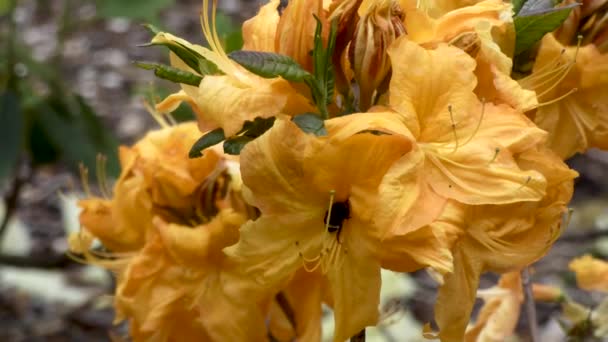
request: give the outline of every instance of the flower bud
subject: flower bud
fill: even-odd
[[[364,1],[359,8],[360,19],[355,30],[349,53],[350,60],[360,92],[359,110],[367,110],[372,104],[374,94],[382,84],[389,72],[391,67],[389,57],[386,50],[396,38],[406,33],[403,21],[404,15],[397,2],[390,0],[382,0],[380,1]]]

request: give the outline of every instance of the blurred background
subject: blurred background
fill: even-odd
[[[107,176],[110,180],[118,174],[117,145],[132,143],[157,125],[145,109],[144,101],[155,101],[174,91],[175,85],[156,79],[152,72],[137,68],[132,61],[168,63],[168,55],[163,47],[139,47],[153,37],[142,24],[149,23],[193,42],[203,44],[199,18],[201,0],[61,0],[47,1],[25,0],[0,0],[0,341],[108,341],[125,333],[125,325],[114,325],[111,298],[113,283],[112,275],[98,268],[82,265],[67,257],[66,235],[79,229],[77,200],[84,197],[79,164],[89,170],[89,183],[92,192],[97,193],[96,173],[99,153],[107,158]],[[574,213],[570,226],[548,256],[533,267],[533,280],[564,287],[572,297],[589,306],[597,305],[600,296],[577,290],[573,274],[568,271],[567,264],[574,257],[588,252],[605,259],[608,250],[608,153],[593,151],[568,161],[580,174],[573,203]],[[384,274],[383,301],[397,303],[401,314],[386,320],[381,327],[368,334],[368,341],[419,341],[421,323],[431,321],[436,285],[425,271],[409,275]],[[255,14],[263,1],[221,0],[217,28],[227,50],[238,49],[242,43],[239,23]],[[559,304],[537,304],[542,341],[566,340],[559,324]],[[184,105],[175,115],[178,120],[193,119],[192,111]],[[487,275],[482,282],[482,287],[494,286],[498,275]],[[526,341],[527,324],[524,316],[520,323],[521,340]],[[326,334],[331,337],[331,327],[327,327]]]

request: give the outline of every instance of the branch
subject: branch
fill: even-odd
[[[532,290],[532,284],[529,269],[529,267],[525,267],[521,272],[522,287],[523,287],[525,297],[524,298],[524,303],[526,311],[529,327],[531,342],[539,342],[539,336],[536,311],[535,303]]]

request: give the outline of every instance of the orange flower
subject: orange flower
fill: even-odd
[[[501,272],[508,272],[521,269],[534,262],[546,253],[560,233],[562,217],[573,191],[573,179],[578,174],[571,170],[554,154],[546,149],[530,150],[518,156],[517,161],[523,170],[533,169],[540,171],[546,178],[548,183],[546,195],[538,202],[523,202],[504,205],[463,206],[464,222],[459,231],[449,232],[455,241],[452,250],[454,257],[454,272],[443,277],[445,281],[440,290],[435,308],[436,320],[440,330],[439,334],[442,342],[461,341],[473,306],[475,295],[481,273],[486,271]]]
[[[554,35],[548,34],[542,40],[538,55],[531,75],[519,81],[521,85],[536,92],[541,104],[535,113],[530,113],[536,124],[549,133],[548,145],[565,160],[578,152],[584,152],[589,148],[595,147],[608,150],[608,104],[605,100],[605,95],[608,91],[608,54],[600,52],[595,45],[591,44],[581,47],[563,45],[557,41]]]
[[[380,279],[380,261],[387,246],[380,242],[385,225],[376,224],[376,219],[384,219],[377,214],[378,206],[393,206],[394,202],[378,202],[378,187],[385,173],[394,162],[410,151],[412,144],[407,131],[392,113],[360,113],[324,121],[329,133],[327,137],[317,137],[304,133],[292,122],[279,118],[271,130],[246,146],[241,155],[244,194],[250,203],[260,209],[261,217],[244,225],[241,230],[241,238],[237,244],[226,249],[228,254],[265,287],[274,288],[282,284],[301,268],[310,271],[319,269],[327,278],[333,301],[336,325],[334,341],[343,341],[367,326],[377,322]],[[418,263],[428,267],[427,261],[441,258],[427,257],[430,251]],[[403,263],[416,263],[407,258],[417,259],[402,252]],[[423,238],[412,243],[428,243]]]
[[[309,99],[302,95],[287,81],[281,78],[265,79],[248,71],[229,58],[223,49],[214,30],[216,2],[213,2],[213,11],[210,20],[208,12],[208,0],[204,0],[202,18],[204,35],[209,44],[211,49],[192,44],[182,39],[166,33],[158,33],[151,42],[165,42],[172,43],[176,42],[193,50],[209,61],[217,66],[224,75],[202,75],[203,79],[198,87],[183,85],[181,91],[169,97],[155,107],[161,112],[169,112],[176,109],[181,101],[195,104],[194,108],[201,131],[217,127],[223,128],[226,136],[232,136],[241,129],[246,120],[252,121],[257,117],[272,117],[280,113],[292,115],[315,111]],[[180,62],[173,65],[193,72]]]
[[[474,93],[476,79],[474,73],[475,63],[471,57],[459,49],[441,44],[435,50],[427,50],[401,37],[389,49],[393,70],[389,91],[388,105],[396,112],[401,121],[412,133],[416,141],[413,151],[399,161],[399,167],[393,167],[380,191],[383,200],[392,204],[395,199],[400,205],[380,208],[380,216],[400,218],[391,229],[394,234],[403,233],[432,222],[440,213],[447,200],[452,199],[465,204],[505,204],[524,201],[537,201],[545,194],[546,180],[542,174],[533,169],[523,170],[517,165],[513,155],[531,149],[543,141],[545,133],[536,127],[521,113],[505,105],[481,104]],[[415,172],[403,172],[401,168],[415,169]],[[406,65],[415,65],[415,68],[401,68]],[[407,179],[397,176],[408,175]]]
[[[115,301],[118,321],[128,318],[130,325],[130,334],[134,341],[221,341],[264,341],[266,337],[262,312],[259,307],[244,300],[245,294],[257,290],[254,283],[246,284],[241,277],[236,277],[225,263],[222,248],[235,242],[238,238],[238,228],[245,221],[245,217],[230,210],[223,210],[209,223],[193,227],[167,223],[160,219],[154,220],[155,227],[143,249],[128,261],[126,268],[119,273]]]
[[[585,290],[595,290],[604,292],[608,292],[608,262],[594,258],[589,255],[584,255],[584,256],[577,258],[570,262],[569,267],[576,274],[577,284],[579,287]]]

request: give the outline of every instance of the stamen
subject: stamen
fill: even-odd
[[[448,111],[450,115],[451,125],[451,127],[453,132],[455,143],[454,149],[453,149],[452,153],[456,152],[459,146],[458,137],[456,129],[456,125],[454,119],[453,113],[452,106],[451,104],[448,104]]]
[[[91,193],[88,181],[89,174],[88,170],[84,165],[83,163],[80,163],[79,166],[81,183],[85,194],[88,198],[92,197],[92,193]]]
[[[479,130],[480,128],[485,115],[485,105],[486,103],[485,98],[481,98],[482,106],[479,120],[475,129],[471,135],[469,137],[461,146],[464,146],[468,144],[475,136]]]
[[[539,103],[535,108],[539,108],[545,106],[553,104],[562,100],[574,93],[578,92],[578,88],[574,88],[572,89],[566,93],[556,98],[546,102]]]
[[[331,218],[331,214],[333,206],[333,203],[335,195],[335,190],[330,190],[330,194],[329,209],[328,207],[326,222],[325,229],[326,233],[328,231]]]
[[[494,162],[498,156],[501,150],[497,147],[496,149],[495,147],[495,152],[493,157],[488,163],[488,165]]]
[[[98,154],[96,160],[96,173],[99,187],[103,197],[107,198],[111,198],[111,192],[108,190],[106,174],[106,169],[107,157],[102,154]]]

